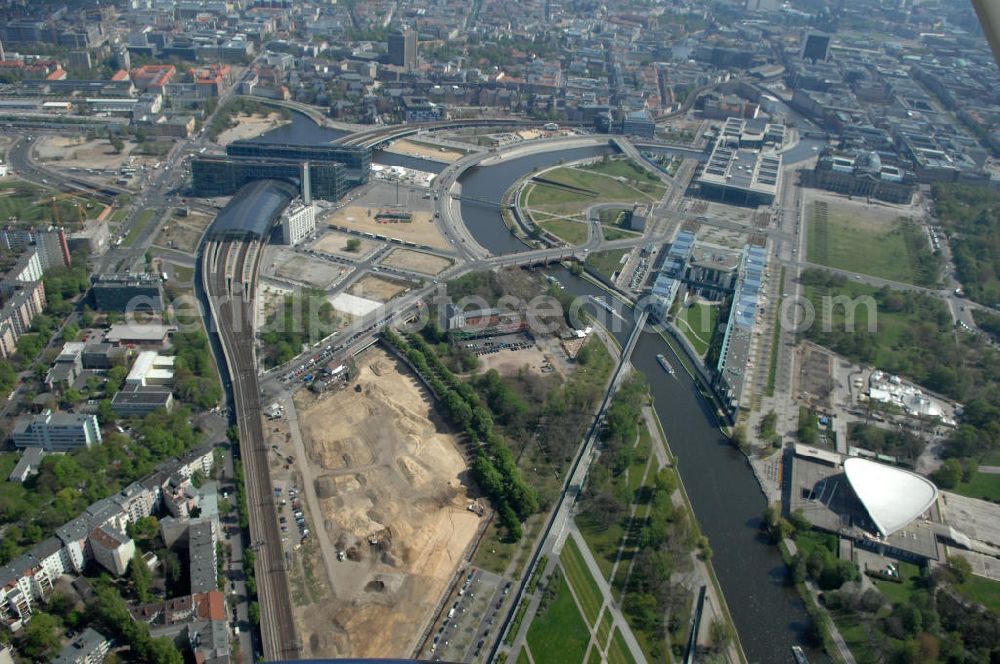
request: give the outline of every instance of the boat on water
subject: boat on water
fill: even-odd
[[[591,300],[596,304],[600,306],[612,314],[616,313],[613,307],[603,298],[595,296],[591,296]]]
[[[803,650],[800,646],[796,645],[791,647],[792,652],[797,664],[809,664],[806,656]]]
[[[663,354],[658,354],[656,358],[658,362],[665,371],[672,375],[675,375],[675,370],[670,363]]]

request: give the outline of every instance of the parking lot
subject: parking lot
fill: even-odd
[[[488,645],[500,623],[500,612],[512,591],[511,584],[495,574],[472,568],[463,578],[447,604],[432,636],[420,656],[435,661],[454,661],[469,662],[481,660],[488,654]]]
[[[472,352],[479,358],[481,370],[486,371],[493,369],[504,375],[513,375],[523,370],[542,375],[553,373],[557,368],[553,365],[559,360],[550,348],[543,348],[531,334],[517,334],[485,339],[467,340],[460,343],[463,347]]]
[[[311,534],[304,515],[298,486],[293,484],[286,489],[282,484],[276,483],[274,487],[275,500],[277,504],[279,523],[282,535],[282,542],[289,546],[292,550],[296,550]]]
[[[529,349],[535,346],[534,341],[526,335],[508,335],[501,337],[464,342],[465,347],[471,350],[479,357],[496,354],[505,351],[515,351]]]

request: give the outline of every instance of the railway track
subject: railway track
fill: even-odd
[[[257,240],[210,240],[202,253],[202,278],[230,377],[234,411],[239,433],[239,451],[243,462],[249,510],[251,548],[256,554],[255,574],[261,614],[260,631],[264,658],[272,660],[298,659],[301,644],[296,635],[289,590],[287,569],[277,522],[275,500],[267,463],[267,450],[261,417],[254,342],[253,309],[256,276],[260,254]]]

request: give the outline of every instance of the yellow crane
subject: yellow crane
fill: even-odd
[[[63,193],[52,196],[50,200],[53,221],[57,226],[62,224],[59,212],[59,201],[66,199],[77,199],[76,195],[69,193]],[[86,214],[82,205],[76,201],[75,208],[79,217],[79,221],[82,226],[86,223]]]

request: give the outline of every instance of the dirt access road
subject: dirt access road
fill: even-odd
[[[299,423],[316,490],[323,515],[313,515],[318,536],[328,538],[345,559],[325,565],[333,577],[331,592],[310,605],[296,607],[296,622],[303,637],[304,655],[312,657],[409,657],[434,608],[482,523],[480,518],[466,509],[469,503],[467,464],[456,438],[436,414],[429,394],[402,364],[378,347],[357,357],[359,375],[355,383],[338,392],[320,398],[302,391],[296,398]]]

